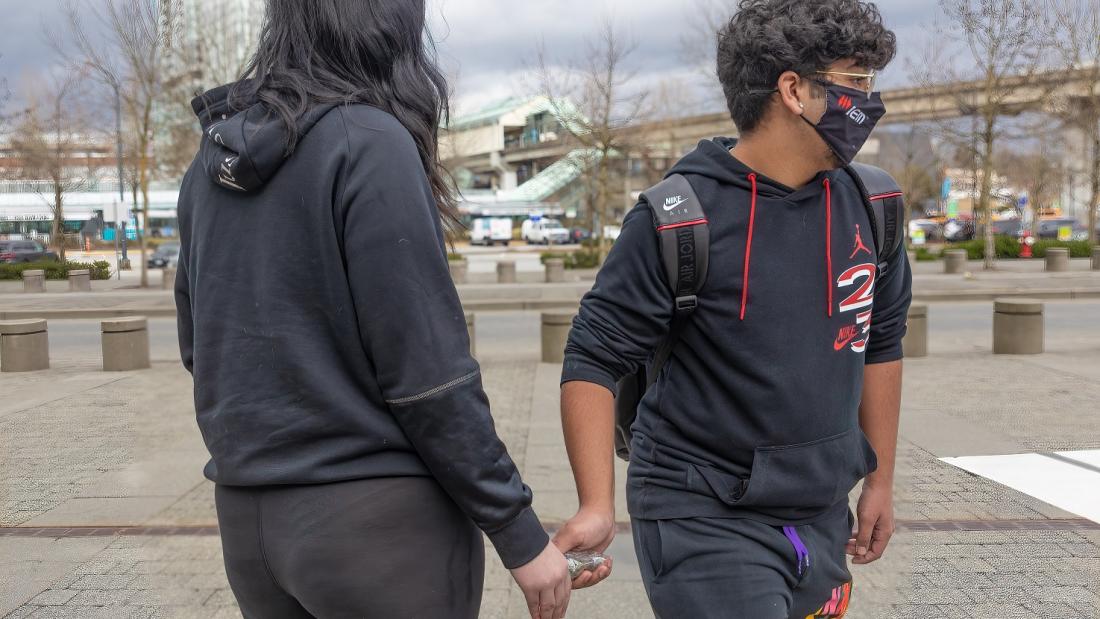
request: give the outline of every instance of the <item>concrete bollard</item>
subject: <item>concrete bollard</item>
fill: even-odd
[[[968,255],[966,250],[948,250],[944,252],[945,264],[945,274],[959,274],[964,272],[967,265]]]
[[[103,370],[108,372],[146,369],[150,368],[150,353],[147,318],[143,317],[128,317],[102,321],[102,340]]]
[[[542,363],[563,363],[565,347],[577,312],[559,312],[557,313],[543,313],[541,317],[541,331]]]
[[[91,292],[91,274],[89,270],[74,270],[68,272],[69,288],[70,292]]]
[[[45,293],[45,270],[26,270],[22,272],[24,293]]]
[[[465,316],[466,324],[470,346],[470,351],[471,355],[476,356],[476,318],[474,313],[466,313]]]
[[[162,271],[162,290],[174,290],[177,271],[177,268],[165,267]]]
[[[1068,249],[1062,248],[1049,248],[1046,252],[1046,272],[1065,272],[1069,271],[1070,259],[1070,253]]]
[[[25,372],[45,370],[50,368],[47,321],[41,319],[0,322],[0,372]]]
[[[515,261],[501,261],[497,263],[497,269],[498,283],[503,284],[512,284],[516,283],[516,265]]]
[[[456,285],[465,284],[467,283],[468,270],[468,261],[464,260],[456,260],[454,261],[449,261],[449,267],[451,276],[453,281]]]
[[[1031,299],[1000,299],[995,301],[993,345],[994,354],[1018,355],[1029,354],[1040,354],[1044,352],[1044,307],[1042,301]]]
[[[562,259],[548,259],[545,264],[545,279],[546,283],[565,283],[565,261]]]
[[[1091,266],[1092,270],[1096,271],[1100,271],[1100,246],[1095,246],[1092,251],[1091,262]]]
[[[928,356],[928,305],[913,303],[908,314],[908,325],[907,332],[903,340],[903,350],[905,358],[922,358]]]

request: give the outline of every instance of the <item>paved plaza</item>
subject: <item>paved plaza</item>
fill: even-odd
[[[933,303],[930,316],[931,357],[908,361],[897,479],[898,534],[886,558],[874,565],[853,568],[857,588],[850,617],[865,619],[946,617],[1075,619],[1100,618],[1100,525],[941,461],[953,457],[1100,449],[1100,301],[1054,301],[1047,303],[1048,353],[1032,357],[994,357],[991,353],[991,303]],[[170,346],[154,344],[154,368],[145,372],[103,374],[94,346],[65,344],[58,335],[51,371],[0,375],[0,618],[239,617],[222,568],[210,485],[200,474],[206,456],[193,418],[190,377],[177,365]],[[577,506],[558,422],[557,382],[561,367],[540,363],[537,312],[485,312],[478,315],[478,352],[499,430],[536,494],[536,510],[550,529],[572,514]],[[617,572],[601,586],[575,594],[570,617],[650,618],[631,545],[623,496],[617,513],[622,531],[612,548]],[[526,615],[522,596],[490,551],[482,617],[520,619]],[[58,322],[58,334],[97,327],[93,321]],[[172,325],[166,317],[150,327],[163,335]],[[0,294],[0,307],[13,297]]]

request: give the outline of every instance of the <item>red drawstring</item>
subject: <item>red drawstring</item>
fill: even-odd
[[[748,235],[745,253],[745,261],[743,279],[743,289],[740,319],[744,321],[746,314],[747,305],[749,290],[751,255],[757,203],[757,175],[754,173],[748,176],[752,186],[750,218],[749,220]]]
[[[827,282],[828,316],[833,317],[833,275],[832,252],[832,228],[831,205],[831,187],[829,179],[824,179],[824,185],[826,196],[826,242]]]

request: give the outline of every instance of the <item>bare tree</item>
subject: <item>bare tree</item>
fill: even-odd
[[[50,240],[62,262],[66,260],[64,207],[66,195],[85,187],[86,179],[77,172],[79,165],[76,155],[79,147],[87,142],[85,118],[80,103],[82,95],[81,82],[85,75],[72,72],[49,75],[42,87],[31,89],[28,98],[29,106],[18,122],[12,144],[15,155],[22,164],[22,176],[29,180],[47,182],[34,184],[35,190],[50,207],[52,219]]]
[[[263,7],[263,0],[239,0],[231,2],[219,0],[188,2],[181,6],[178,18],[183,25],[181,38],[170,50],[166,50],[165,73],[172,76],[163,85],[166,102],[160,113],[162,124],[157,139],[157,169],[160,177],[174,180],[180,178],[189,166],[197,150],[199,126],[189,102],[208,88],[233,82],[241,78],[254,52],[258,41]]]
[[[1040,141],[1037,147],[1022,151],[1010,151],[998,155],[998,169],[1004,172],[1011,183],[1027,192],[1030,215],[1030,221],[1035,222],[1042,211],[1050,209],[1059,198],[1061,189],[1065,178],[1065,170],[1055,151],[1059,149],[1051,139],[1045,139]]]
[[[1069,96],[1061,108],[1067,125],[1080,131],[1085,136],[1088,150],[1088,171],[1090,182],[1088,225],[1091,245],[1097,245],[1097,212],[1100,207],[1100,0],[1048,0],[1052,22],[1048,30],[1054,34],[1051,43],[1061,62],[1068,68],[1077,73],[1080,91]]]
[[[905,196],[911,211],[938,197],[940,190],[939,180],[937,176],[939,167],[934,152],[928,157],[928,148],[921,149],[921,144],[928,144],[927,132],[919,125],[911,125],[904,134],[891,134],[889,154],[882,157],[880,163],[898,182]]]
[[[693,0],[691,9],[684,12],[684,22],[685,30],[680,39],[680,54],[684,62],[695,69],[701,94],[699,105],[709,111],[723,109],[726,103],[724,95],[716,73],[716,63],[718,32],[731,18],[731,3],[723,0]]]
[[[605,18],[594,35],[586,40],[583,59],[575,64],[561,66],[554,63],[543,44],[538,46],[536,74],[538,87],[571,140],[578,144],[582,154],[576,158],[586,180],[591,209],[596,219],[594,232],[599,240],[599,254],[601,264],[609,247],[603,228],[612,221],[614,199],[613,175],[630,151],[627,128],[642,116],[646,98],[645,92],[631,92],[630,85],[636,74],[626,66],[636,47],[633,41],[619,33],[613,21]]]
[[[141,287],[148,287],[148,280],[143,229],[147,222],[150,187],[155,169],[155,140],[161,120],[157,113],[165,98],[166,84],[174,80],[165,74],[165,58],[182,38],[181,0],[162,0],[156,3],[145,0],[103,0],[94,15],[100,21],[99,28],[89,29],[75,0],[69,0],[65,10],[70,38],[75,48],[75,54],[70,54],[60,37],[54,40],[55,47],[81,67],[85,67],[101,82],[112,89],[121,102],[122,111],[129,129],[141,200],[133,206],[137,217],[137,237],[141,260]],[[89,32],[101,30],[107,34],[101,41],[91,36]]]
[[[8,88],[6,77],[0,76],[0,130],[2,130],[7,119],[4,113],[4,108],[10,97],[10,92]],[[4,55],[0,54],[0,59],[2,59]]]
[[[259,37],[260,21],[258,17],[263,14],[262,2],[249,2],[190,2],[182,11],[188,34],[187,40],[177,48],[184,61],[201,70],[202,79],[206,84],[219,85],[235,81],[241,77],[253,54]]]
[[[954,99],[954,104],[974,119],[969,128],[963,123],[942,123],[943,135],[960,149],[969,149],[975,163],[978,203],[976,211],[980,215],[985,233],[985,269],[994,269],[996,257],[993,225],[993,185],[995,154],[999,142],[1005,135],[1004,119],[1020,113],[1018,102],[1014,97],[1020,88],[1039,88],[1034,79],[1041,69],[1046,41],[1042,33],[1043,14],[1031,0],[939,0],[945,19],[937,34],[957,43],[969,66],[967,70],[960,70],[945,59],[950,49],[938,43],[924,64],[914,72],[916,81],[927,89],[929,98],[941,97]],[[970,88],[942,88],[941,83],[968,83]]]

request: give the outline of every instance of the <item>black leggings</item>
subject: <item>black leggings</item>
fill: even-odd
[[[309,486],[246,488],[217,486],[215,496],[228,579],[245,618],[250,619],[476,618],[480,608],[484,576],[484,547],[481,533],[432,478],[388,478]]]

